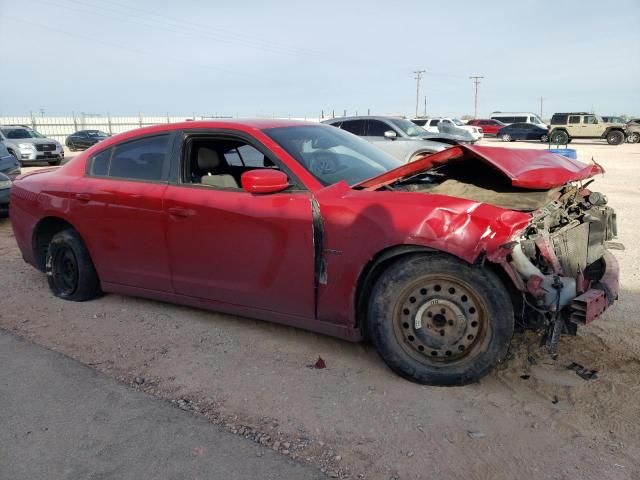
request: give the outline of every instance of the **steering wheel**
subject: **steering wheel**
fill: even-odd
[[[337,160],[334,155],[329,152],[323,151],[318,152],[314,152],[311,160],[309,168],[311,172],[317,175],[322,175],[334,173],[338,170],[339,164]]]

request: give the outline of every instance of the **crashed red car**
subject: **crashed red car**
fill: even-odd
[[[505,357],[515,326],[547,328],[552,348],[560,335],[594,319],[618,297],[618,268],[605,243],[615,236],[615,216],[604,195],[590,190],[587,184],[602,169],[543,151],[457,146],[404,165],[357,137],[329,126],[289,121],[232,121],[171,124],[136,130],[106,139],[59,168],[41,170],[18,177],[13,186],[10,215],[17,242],[26,261],[46,273],[52,292],[65,300],[86,301],[107,292],[140,296],[274,321],[352,340],[369,339],[389,366],[403,377],[426,384],[464,384],[481,378]]]

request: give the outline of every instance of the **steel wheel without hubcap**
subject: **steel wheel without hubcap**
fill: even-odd
[[[394,333],[405,352],[422,363],[433,364],[434,361],[451,364],[467,356],[482,343],[486,333],[488,316],[486,307],[475,293],[474,289],[465,283],[453,277],[434,275],[422,279],[416,284],[406,290],[397,305],[395,315]]]
[[[52,265],[51,272],[53,279],[61,294],[68,296],[73,294],[76,290],[78,286],[79,273],[77,260],[71,248],[62,248],[56,251],[55,256],[51,259]]]
[[[514,317],[512,302],[504,285],[494,272],[482,266],[470,264],[445,254],[427,253],[402,256],[387,267],[377,280],[369,295],[366,334],[389,367],[404,377],[420,383],[434,385],[461,385],[476,381],[483,377],[506,355],[513,331]]]

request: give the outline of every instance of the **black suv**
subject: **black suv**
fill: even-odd
[[[556,113],[551,117],[549,138],[551,143],[556,144],[568,144],[573,138],[590,139],[606,139],[608,144],[613,145],[618,145],[623,143],[626,139],[628,133],[624,124],[618,123],[609,123],[604,121],[600,116],[585,112],[573,112],[569,113]]]

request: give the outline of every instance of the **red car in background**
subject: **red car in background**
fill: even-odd
[[[86,301],[111,291],[278,322],[351,340],[369,339],[392,370],[416,382],[442,385],[465,384],[485,376],[507,353],[515,325],[552,329],[553,348],[561,333],[593,320],[618,297],[618,267],[604,244],[615,235],[615,216],[604,195],[590,192],[581,183],[602,169],[544,151],[455,146],[405,165],[355,135],[327,125],[271,120],[263,121],[186,122],[139,129],[105,139],[60,167],[27,173],[16,180],[11,193],[11,223],[24,260],[46,273],[51,291],[63,300]]]
[[[497,120],[489,119],[473,119],[466,123],[469,125],[476,126],[482,128],[484,135],[496,136],[498,131],[507,125]]]

